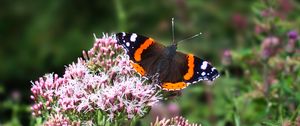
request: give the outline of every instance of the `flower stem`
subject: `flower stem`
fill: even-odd
[[[127,27],[126,29],[126,15],[122,5],[122,0],[115,0],[116,11],[117,13],[118,20],[119,30],[124,31],[126,31]]]
[[[264,87],[264,92],[265,96],[268,96],[269,95],[269,91],[270,85],[268,79],[269,72],[268,67],[267,61],[268,63],[267,59],[266,61],[263,61],[263,79],[264,83],[263,81]]]

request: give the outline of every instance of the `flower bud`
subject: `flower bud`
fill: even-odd
[[[289,39],[296,40],[298,39],[298,35],[297,31],[292,31],[288,32],[288,35]]]

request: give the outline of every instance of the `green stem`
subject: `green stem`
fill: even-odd
[[[134,119],[130,120],[130,126],[135,126],[136,122],[136,118],[132,118]]]
[[[291,121],[295,121],[299,114],[300,105],[297,105],[296,111],[294,113],[291,118]]]
[[[122,5],[123,5],[122,2],[122,0],[115,0],[116,11],[117,13],[118,22],[119,30],[124,31],[126,31],[127,30],[126,25],[126,15]]]
[[[97,125],[100,125],[101,121],[100,123],[101,118],[99,112],[99,111],[100,110],[96,111],[97,117],[97,121],[96,119]]]
[[[238,106],[237,99],[234,99],[233,102],[233,106],[234,104],[233,108],[234,106],[233,111],[234,112],[233,115],[235,126],[240,126],[240,117],[238,113]]]
[[[263,81],[264,85],[264,92],[267,97],[269,93],[269,87],[270,85],[268,81],[268,74],[269,74],[268,70],[268,66],[267,61],[263,61],[263,79],[264,83]]]

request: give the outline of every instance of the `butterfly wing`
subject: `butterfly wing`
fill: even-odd
[[[195,56],[193,56],[193,60],[194,59],[191,64],[195,64],[192,66],[194,66],[193,70],[193,74],[191,78],[187,80],[184,81],[187,83],[196,83],[202,80],[208,80],[212,81],[217,78],[219,77],[219,73],[216,69],[216,68],[211,65],[211,64],[206,61],[199,58]]]
[[[188,71],[188,67],[187,62],[188,64],[188,59],[187,55],[180,52],[176,52],[175,56],[170,61],[168,65],[165,65],[165,71],[161,74],[163,75],[162,82],[161,86],[163,90],[173,91],[176,90],[180,90],[188,86],[189,85],[185,82],[184,81],[184,76],[187,72]]]
[[[117,33],[116,36],[117,42],[118,44],[123,46],[123,47],[126,51],[132,61],[138,62],[142,59],[136,59],[135,60],[135,55],[138,55],[137,52],[142,50],[142,52],[144,48],[141,48],[142,45],[146,43],[146,40],[149,47],[152,43],[149,38],[144,36],[138,35],[135,33],[127,33],[123,32],[121,33]],[[136,57],[137,58],[139,57],[136,56]]]
[[[159,68],[156,64],[158,63],[161,58],[163,51],[166,47],[161,44],[157,43],[151,38],[140,35],[138,35],[134,33],[127,33],[121,32],[123,33],[117,33],[116,36],[118,44],[122,45],[123,47],[126,51],[131,60],[131,64],[135,70],[139,73],[144,76],[145,75],[152,76],[156,73]]]
[[[178,72],[180,71],[169,72],[172,73],[180,73],[182,78],[180,78],[181,80],[173,82],[165,82],[162,84],[162,88],[165,90],[170,90],[168,91],[176,90],[180,90],[186,87],[190,84],[196,83],[202,80],[208,80],[212,81],[218,77],[219,75],[218,71],[211,65],[208,62],[201,59],[191,54],[184,54],[179,52],[178,51],[176,55],[185,55],[183,56],[176,56],[174,61],[173,64],[174,65],[171,65],[172,68],[182,70],[182,71]]]
[[[126,51],[129,56],[132,63],[131,63],[133,67],[136,71],[142,75],[146,75],[150,77],[155,75],[157,72],[159,75],[159,81],[162,82],[175,82],[182,81],[182,76],[184,73],[186,68],[185,63],[186,65],[185,54],[178,52],[177,51],[176,55],[171,59],[167,57],[165,52],[166,48],[164,45],[157,43],[151,38],[140,35],[138,35],[134,33],[117,33],[116,36],[118,44],[122,45],[123,47]]]

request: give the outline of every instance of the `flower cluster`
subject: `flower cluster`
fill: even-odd
[[[275,37],[271,36],[273,37],[268,37],[264,39],[261,45],[261,53],[262,59],[266,59],[270,57],[275,55],[278,51],[277,51],[279,47],[280,43],[279,38]]]
[[[199,124],[200,125],[193,123],[191,124],[187,121],[189,120],[187,120],[181,116],[177,116],[169,119],[164,118],[160,120],[158,119],[160,118],[156,118],[156,121],[153,123],[151,123],[151,126],[202,126]]]
[[[63,115],[59,113],[57,114],[48,116],[50,117],[45,121],[43,125],[46,126],[71,126],[69,125],[76,126],[80,126],[80,122],[73,122],[68,119],[68,118],[63,116]]]
[[[120,46],[116,44],[116,39],[112,36],[104,35],[102,39],[95,38],[96,41],[93,47],[88,52],[83,51],[83,55],[84,59],[78,58],[77,62],[71,64],[66,67],[64,75],[60,77],[56,74],[47,74],[43,77],[33,83],[31,90],[32,94],[30,98],[34,100],[34,105],[31,106],[33,116],[38,116],[42,115],[48,123],[46,124],[76,124],[79,122],[92,124],[103,120],[106,121],[113,122],[117,119],[128,120],[135,118],[141,117],[148,113],[151,107],[161,99],[160,95],[155,84],[149,82],[145,79],[141,77],[131,68],[128,57],[124,53]],[[53,115],[48,117],[45,115]]]

